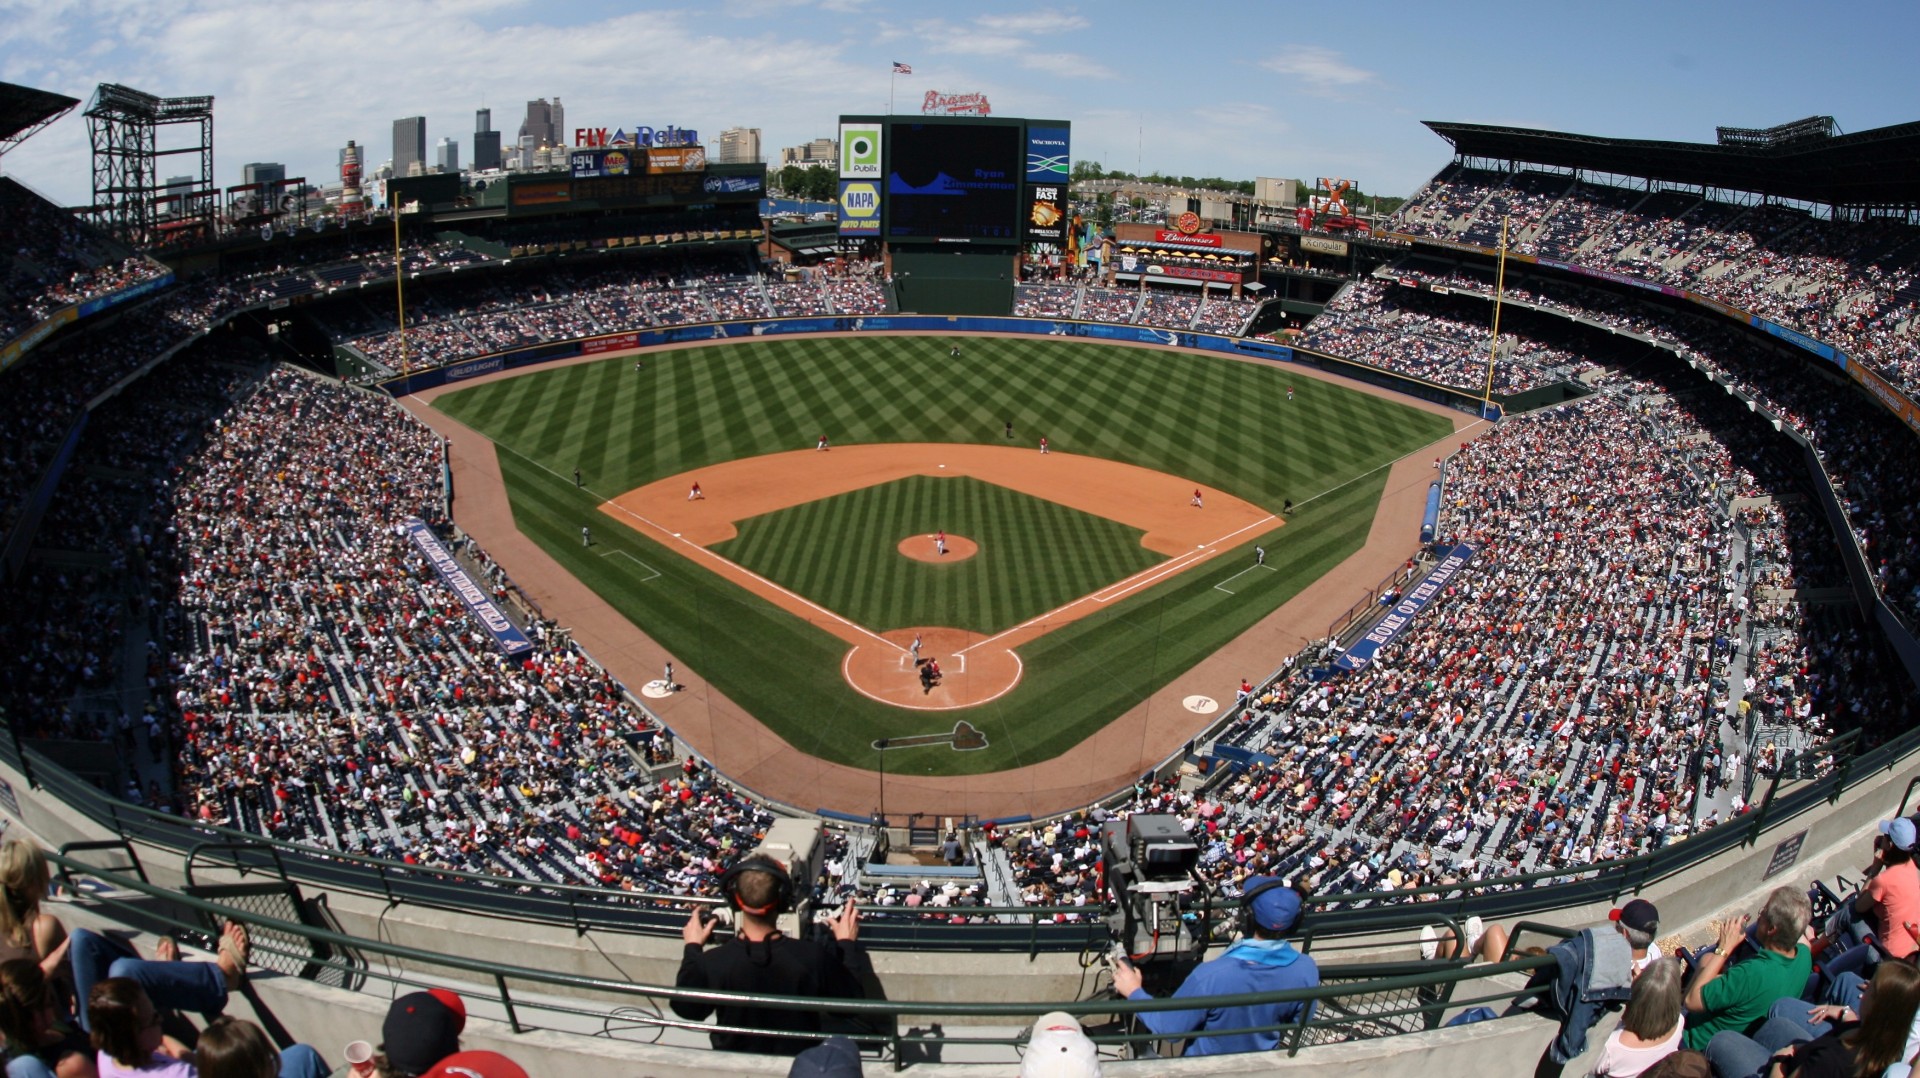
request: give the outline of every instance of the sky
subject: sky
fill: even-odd
[[[1070,120],[1073,157],[1117,169],[1228,178],[1341,176],[1378,195],[1410,194],[1447,163],[1451,150],[1421,119],[1513,125],[1608,136],[1712,142],[1715,125],[1765,127],[1820,113],[1848,132],[1920,120],[1912,46],[1920,37],[1920,1],[1862,0],[1837,10],[1771,0],[1634,2],[1263,3],[1106,0],[1061,6],[866,0],[713,0],[697,5],[576,0],[335,0],[307,4],[233,0],[0,0],[0,80],[79,97],[83,105],[0,159],[0,171],[67,206],[91,201],[85,102],[102,81],[165,96],[215,95],[216,184],[238,184],[244,163],[275,161],[316,183],[338,181],[337,149],[353,138],[372,167],[389,158],[394,118],[425,115],[429,160],[439,139],[452,136],[470,163],[474,110],[486,106],[510,143],[531,98],[562,98],[568,127],[692,127],[713,147],[722,128],[761,127],[764,158],[777,165],[780,147],[834,134],[840,113],[915,112],[926,91],[985,93],[995,114]],[[912,75],[890,76],[894,61],[912,66]]]

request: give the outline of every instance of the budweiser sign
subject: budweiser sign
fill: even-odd
[[[958,115],[965,114],[984,116],[991,114],[991,108],[987,98],[983,93],[945,94],[929,90],[925,95],[922,105],[922,114]]]

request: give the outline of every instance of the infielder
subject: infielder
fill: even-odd
[[[1039,452],[1043,455],[1049,454],[1049,443],[1047,437],[1043,436],[1039,438]]]
[[[829,448],[829,441],[827,436],[823,432],[817,440],[816,451],[827,451]]]
[[[704,495],[699,484],[696,480],[692,484],[687,500],[704,500]]]
[[[946,538],[943,529],[937,535],[935,539],[935,543],[937,555],[944,556],[947,551]]]
[[[1190,506],[1198,508],[1203,508],[1202,490],[1197,487],[1194,491],[1190,500]]]

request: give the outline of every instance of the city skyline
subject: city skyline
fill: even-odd
[[[940,4],[727,0],[710,10],[602,1],[546,6],[514,0],[389,5],[351,0],[321,8],[265,9],[226,0],[126,8],[102,0],[0,1],[0,79],[80,97],[80,107],[0,160],[5,173],[68,205],[89,201],[90,166],[83,108],[98,82],[117,82],[160,95],[214,94],[217,183],[237,183],[245,161],[278,161],[316,185],[337,182],[336,151],[350,139],[383,155],[395,118],[422,115],[433,138],[472,139],[476,109],[498,109],[511,142],[532,100],[565,101],[564,142],[576,127],[676,126],[698,130],[712,149],[725,128],[760,128],[763,156],[833,134],[840,113],[913,112],[925,92],[984,92],[997,115],[1062,117],[1074,123],[1073,157],[1111,168],[1225,178],[1347,176],[1375,194],[1409,194],[1448,161],[1451,148],[1419,124],[1423,118],[1512,125],[1617,137],[1712,142],[1715,125],[1762,127],[1825,113],[1850,132],[1920,119],[1911,95],[1890,93],[1920,19],[1912,3],[1862,2],[1845,21],[1812,19],[1776,0],[1739,5],[1615,3],[1577,10],[1471,0],[1442,9],[1393,3],[1335,20],[1247,4],[1208,7],[1179,48],[1167,48],[1167,30],[1189,28],[1162,7],[1131,1],[1037,11],[985,2],[958,16]],[[341,57],[339,85],[316,81],[314,59]]]

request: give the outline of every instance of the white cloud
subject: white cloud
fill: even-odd
[[[1320,96],[1336,97],[1347,91],[1376,81],[1376,74],[1346,62],[1338,52],[1321,46],[1295,45],[1282,50],[1279,54],[1261,62],[1262,68],[1297,80],[1307,92]]]
[[[1070,13],[1062,12],[1035,12],[1020,14],[989,14],[979,16],[973,21],[978,25],[989,30],[1020,35],[1040,35],[1084,29],[1090,25],[1087,19]]]
[[[1020,58],[1022,66],[1030,70],[1049,72],[1063,77],[1080,79],[1091,78],[1110,79],[1118,77],[1113,70],[1091,58],[1077,53],[1057,52],[1029,53]]]

